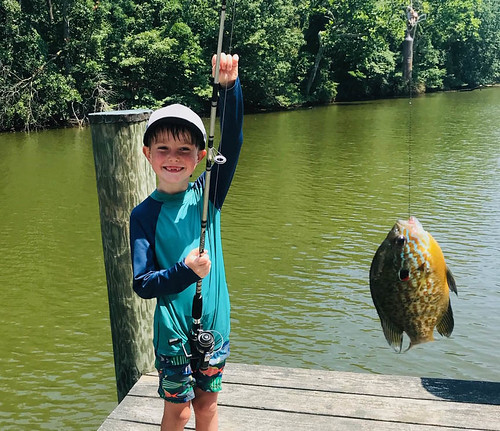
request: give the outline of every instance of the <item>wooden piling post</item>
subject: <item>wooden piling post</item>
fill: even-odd
[[[89,114],[90,120],[100,216],[101,228],[108,296],[118,398],[119,402],[123,399],[142,374],[154,370],[154,355],[152,343],[152,325],[155,302],[141,299],[132,289],[133,279],[129,241],[129,217],[131,210],[155,189],[155,175],[142,152],[142,140],[147,121],[152,111],[148,110],[130,110]]]

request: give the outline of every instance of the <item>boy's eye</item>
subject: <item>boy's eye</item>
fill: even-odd
[[[177,151],[179,151],[179,153],[191,153],[189,152],[193,151],[193,147],[187,145],[178,148]]]

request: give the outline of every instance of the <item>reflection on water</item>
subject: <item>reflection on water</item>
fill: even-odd
[[[499,88],[471,92],[438,94],[413,99],[411,107],[405,99],[350,104],[245,117],[245,143],[237,173],[223,210],[223,242],[232,302],[232,362],[393,374],[500,381],[497,363],[500,295],[499,259],[500,227],[500,130],[497,125],[500,114]],[[2,268],[0,278],[4,291],[0,319],[5,333],[0,339],[2,361],[0,379],[0,429],[95,429],[114,406],[116,398],[96,192],[89,130],[63,130],[39,133],[0,135],[0,193],[3,203],[0,210]],[[409,195],[412,212],[440,244],[456,280],[459,296],[452,296],[456,327],[451,338],[421,345],[404,354],[395,354],[385,341],[369,292],[368,271],[374,253],[396,220],[409,216]]]

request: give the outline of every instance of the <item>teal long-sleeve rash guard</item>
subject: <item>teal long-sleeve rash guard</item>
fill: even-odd
[[[186,191],[171,195],[156,190],[132,211],[130,218],[130,237],[134,280],[133,285],[134,291],[144,299],[157,298],[154,320],[154,344],[156,353],[171,356],[182,354],[180,344],[170,346],[167,341],[178,338],[187,343],[192,320],[192,303],[199,277],[185,264],[184,260],[188,253],[199,246],[205,177],[204,172],[195,182],[190,183]],[[205,246],[212,263],[210,272],[202,281],[203,308],[202,323],[204,329],[218,332],[225,343],[229,340],[230,324],[230,305],[225,273],[220,232],[220,211],[230,186],[237,164],[243,139],[242,129],[243,119],[243,103],[240,83],[238,79],[232,88],[221,90],[220,99],[222,139],[219,150],[227,159],[226,163],[213,166],[211,174],[208,219],[205,241]]]

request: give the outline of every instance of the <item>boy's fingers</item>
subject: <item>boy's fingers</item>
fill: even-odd
[[[225,65],[225,69],[228,73],[229,72],[232,70],[233,64],[233,60],[231,55],[229,53],[226,57]]]
[[[219,68],[221,69],[225,69],[227,62],[228,57],[225,53],[221,53],[220,60]],[[215,68],[216,64],[217,55],[215,53],[212,58],[212,68]]]
[[[238,54],[234,54],[232,57],[232,64],[233,68],[238,66],[239,58]]]
[[[220,62],[220,66],[219,66],[221,70],[231,70],[234,66],[238,62],[239,58],[237,54],[233,55],[224,53],[225,52],[221,52]],[[217,57],[215,53],[212,57],[212,67],[215,67]]]
[[[220,81],[225,83],[235,79],[238,73],[239,56],[236,54],[233,55],[224,53],[222,51],[220,58],[219,73],[224,73],[228,75],[223,76]],[[217,56],[215,53],[212,57],[212,76],[215,77],[215,69],[217,60]]]

